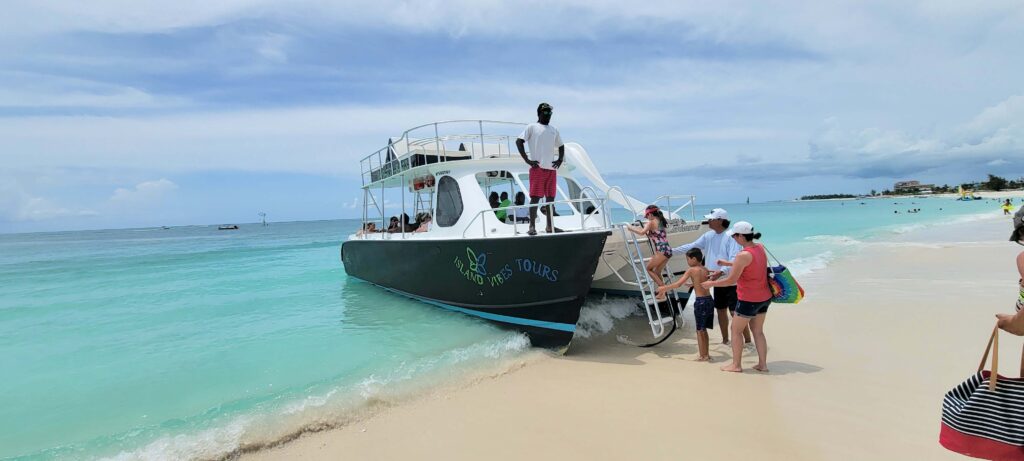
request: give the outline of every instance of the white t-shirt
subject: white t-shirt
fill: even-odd
[[[523,139],[527,144],[529,148],[529,156],[531,160],[538,161],[541,168],[554,170],[552,164],[557,157],[557,148],[563,145],[559,131],[554,126],[548,125],[544,125],[536,122],[528,125],[519,136],[519,139]]]

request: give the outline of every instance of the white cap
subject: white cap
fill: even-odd
[[[715,208],[708,214],[703,217],[708,220],[715,219],[724,219],[722,220],[728,219],[728,215],[726,210],[719,208]]]
[[[740,234],[753,234],[753,226],[748,222],[744,221],[740,221],[733,224],[731,228],[728,232],[729,235]]]

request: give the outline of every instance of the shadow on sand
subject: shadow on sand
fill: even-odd
[[[636,342],[652,341],[653,336],[643,316],[631,316],[617,321],[611,331],[590,337],[574,339],[567,353],[559,359],[566,360],[596,362],[623,365],[642,365],[646,363],[638,358],[645,354],[653,354],[661,358],[684,361],[695,361],[698,352],[692,318],[687,319],[686,325],[676,330],[668,340],[654,347],[647,348],[621,343],[618,338],[625,336]],[[820,372],[823,368],[815,365],[788,360],[768,361],[769,375],[808,374]],[[731,359],[731,346],[720,344],[718,332],[711,332],[710,354],[714,363],[723,364]],[[752,349],[745,349],[744,358],[756,357],[756,352]],[[747,367],[747,372],[760,375]]]

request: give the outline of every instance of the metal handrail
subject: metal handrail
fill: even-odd
[[[627,209],[632,212],[634,217],[638,216],[639,214],[632,206],[630,202],[630,197],[624,192],[619,185],[609,187],[605,194],[606,197],[610,197],[612,191],[616,191],[620,194],[622,198],[624,203],[628,205]]]
[[[667,207],[671,207],[671,201],[673,198],[688,199],[688,201],[674,210],[671,211],[671,215],[676,215],[685,208],[690,207],[691,215],[691,221],[696,221],[695,202],[695,195],[669,194],[671,195],[664,195],[660,196],[653,201],[652,204],[656,204],[665,199]]]
[[[643,253],[639,245],[638,237],[627,229],[628,224],[623,224],[620,228],[626,252],[637,281],[640,286],[641,297],[652,333],[655,338],[661,337],[664,333],[664,322],[657,301],[653,282],[646,269],[637,266],[643,262]]]
[[[443,142],[453,140],[468,140],[479,139],[482,151],[478,157],[485,158],[485,141],[494,141],[499,147],[498,156],[502,155],[500,151],[500,144],[503,140],[506,144],[508,152],[504,155],[512,156],[510,141],[513,136],[507,135],[485,134],[484,129],[484,124],[513,126],[526,126],[526,123],[489,120],[446,120],[421,125],[405,130],[399,138],[391,142],[386,146],[373,152],[360,160],[361,178],[363,186],[389,178],[404,171],[402,160],[408,158],[412,151],[411,147],[420,147],[423,153],[427,152],[423,147],[433,142],[435,146],[434,154],[442,156],[442,161],[446,161],[448,151],[444,149]],[[478,131],[474,133],[466,133],[441,135],[439,127],[443,125],[455,124],[458,123],[476,123]],[[385,161],[381,159],[381,153],[386,152],[397,144],[404,142],[410,147],[409,151],[400,155],[396,155],[394,159]],[[409,134],[426,127],[433,127],[434,135],[412,140]],[[379,171],[392,163],[396,164],[398,169],[380,177],[375,181],[373,177],[373,171]],[[478,158],[475,149],[475,143],[470,154],[471,158]],[[376,160],[376,169],[372,161]]]
[[[481,223],[481,229],[482,237],[487,237],[486,226],[486,220],[481,217],[487,214],[502,210],[506,211],[534,207],[543,207],[549,205],[553,206],[560,203],[569,204],[587,201],[592,202],[600,202],[600,212],[605,215],[605,198],[592,198],[588,199],[577,199],[561,200],[546,202],[542,202],[535,204],[513,205],[487,209],[483,209],[476,213],[471,220],[467,223],[462,235],[463,238],[467,238],[467,233],[474,227],[474,223],[479,219]],[[588,229],[586,225],[589,215],[582,213],[577,213],[580,217],[580,230]],[[514,217],[511,223],[502,222],[502,224],[511,224],[515,234],[518,234],[518,222]],[[606,225],[589,228],[592,229],[605,229],[610,227]]]

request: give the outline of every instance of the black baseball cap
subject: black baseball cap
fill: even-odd
[[[545,102],[541,102],[543,103],[540,103],[537,109],[538,112],[545,111],[543,110],[553,111],[553,107],[549,104]]]

